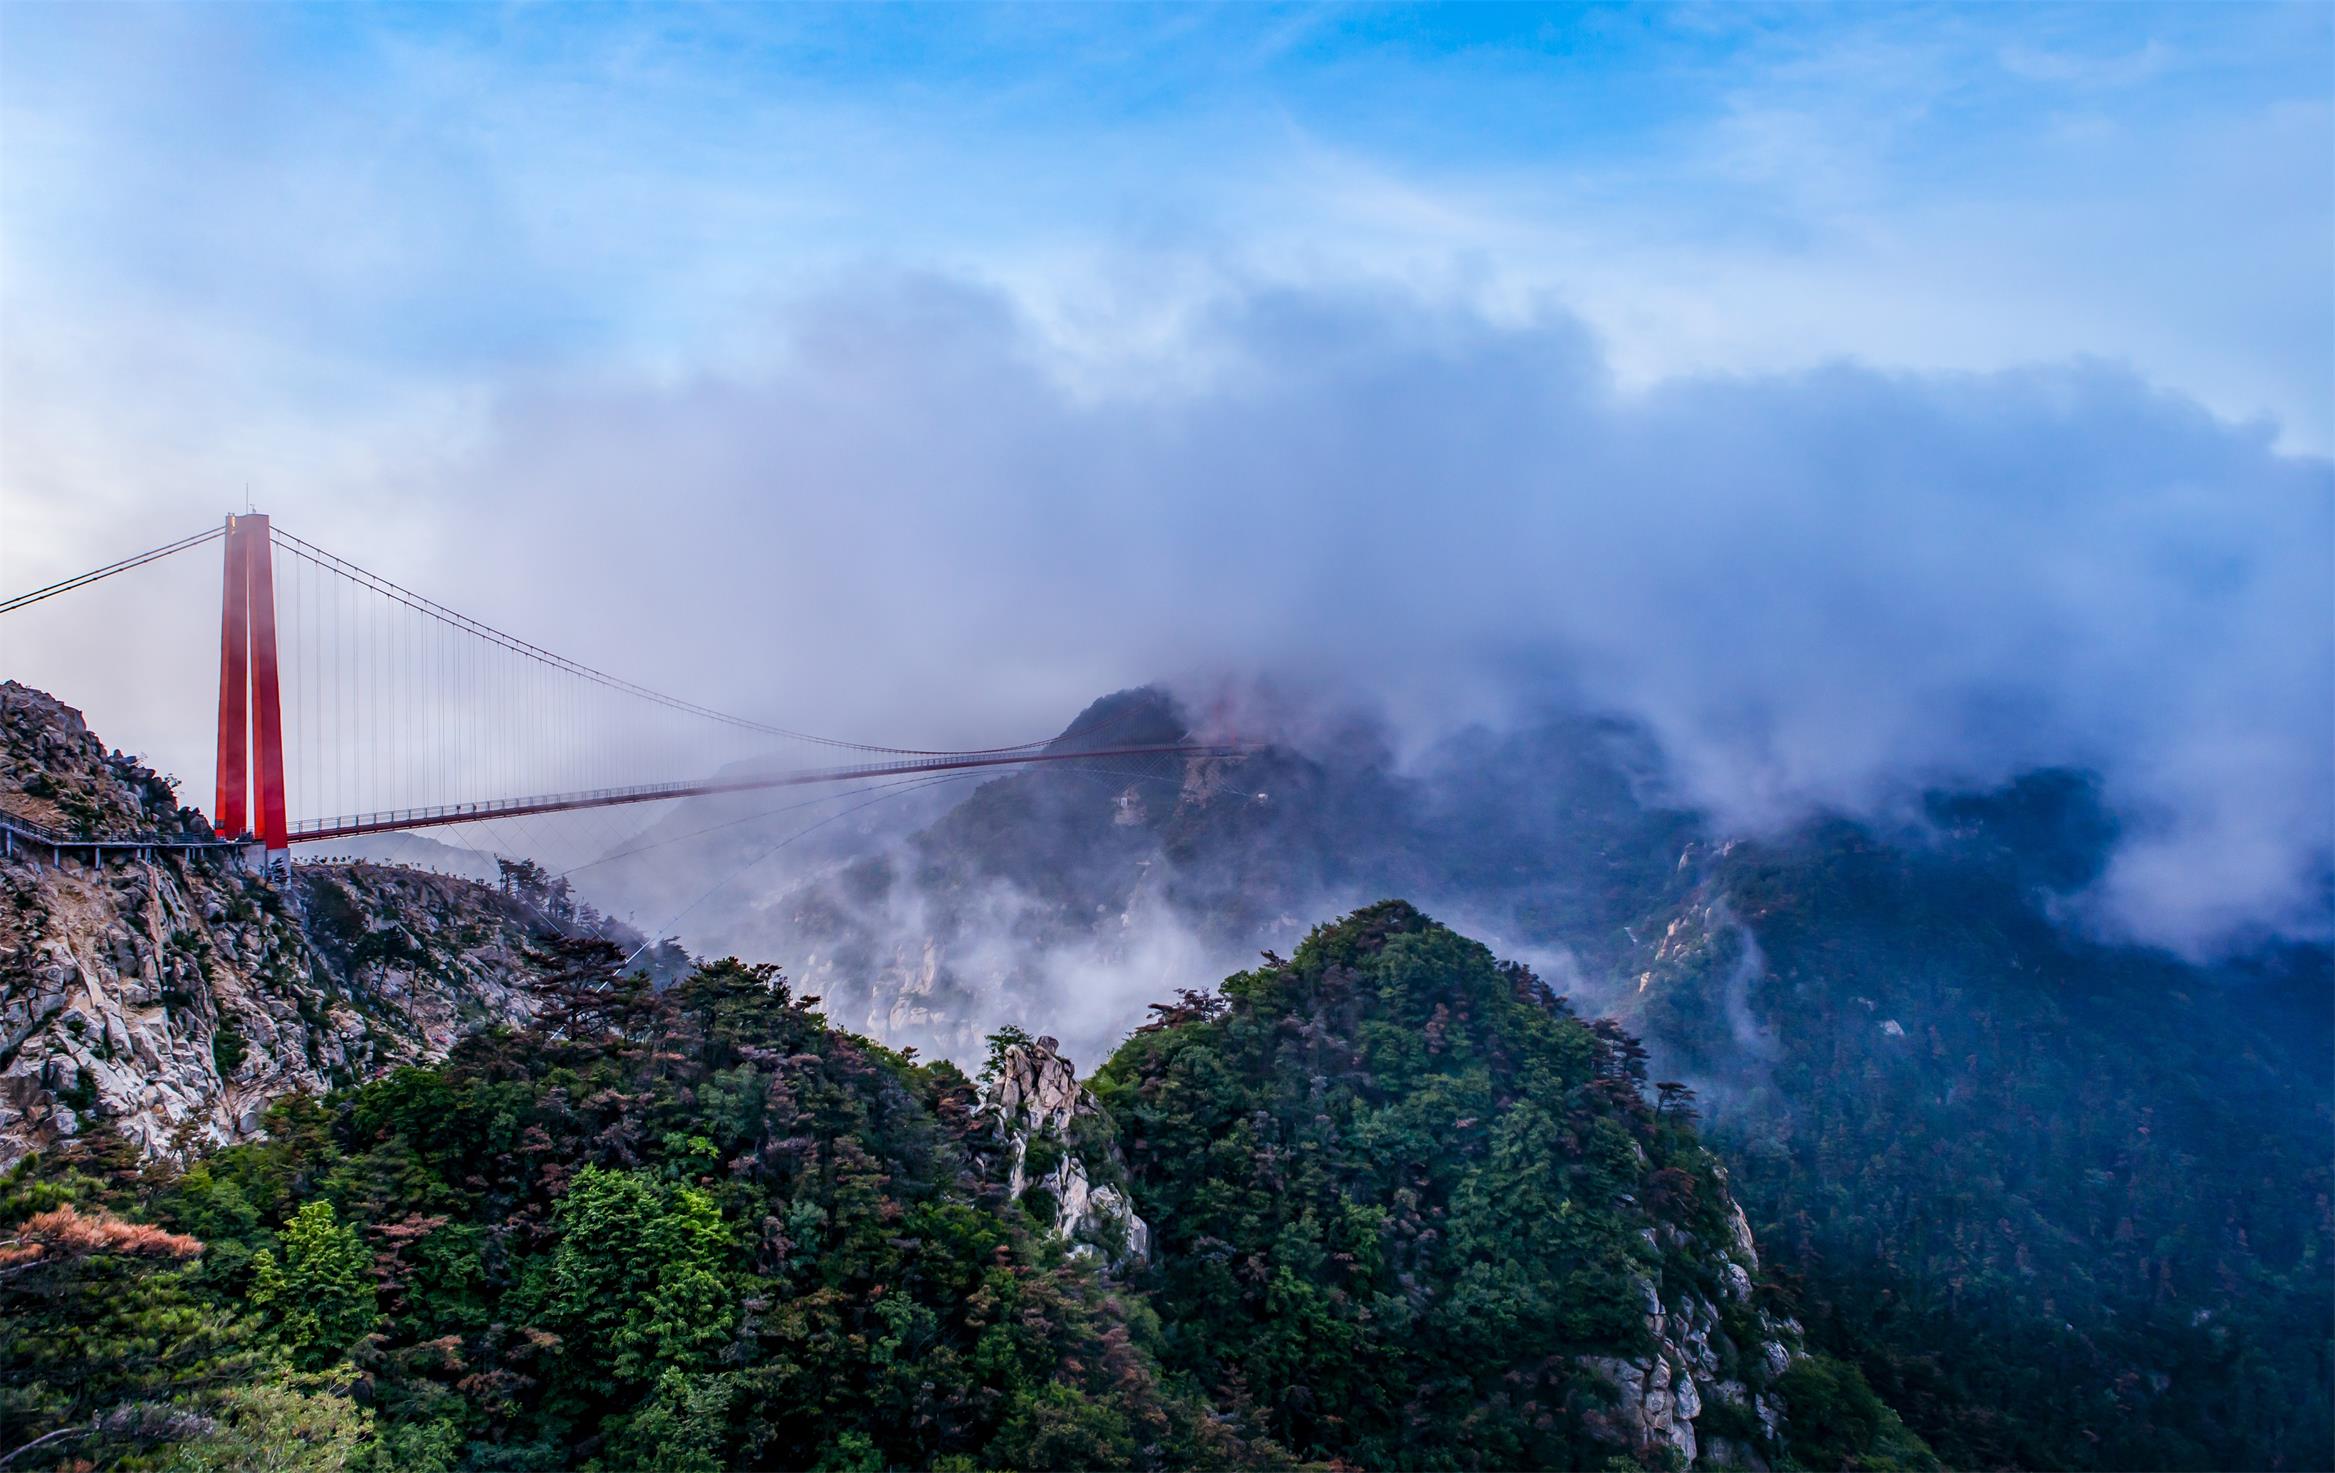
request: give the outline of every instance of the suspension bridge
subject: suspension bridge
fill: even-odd
[[[80,848],[246,847],[272,869],[288,864],[291,847],[369,835],[783,787],[837,784],[1103,759],[1232,755],[1238,744],[1121,739],[1105,728],[984,750],[915,749],[816,735],[691,702],[560,655],[463,614],[274,526],[265,514],[249,514],[0,602],[5,615],[219,542],[222,558],[215,799],[209,836],[69,833],[11,820],[27,841]]]

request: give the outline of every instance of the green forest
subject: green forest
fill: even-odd
[[[1653,1294],[1743,1402],[1701,1423],[1776,1466],[1929,1467],[1928,1454],[1845,1362],[1800,1352],[1781,1285],[1723,1282],[1728,1209],[1720,1166],[1697,1142],[1689,1092],[1647,1085],[1641,1049],[1615,1026],[1576,1020],[1533,976],[1396,902],[1318,930],[1294,955],[1166,1004],[1095,1076],[1105,1134],[1082,1148],[1116,1162],[1159,1237],[1151,1262],[1114,1278],[1047,1232],[1048,1213],[1003,1191],[975,1080],[837,1031],[772,968],[722,960],[659,992],[603,942],[560,943],[545,1009],[533,1028],[473,1035],[444,1063],[272,1107],[266,1137],[177,1166],[143,1165],[106,1131],[12,1170],[0,1196],[0,1403],[15,1467],[533,1469],[1245,1467],[1326,1464],[1443,1467],[1678,1465],[1667,1445],[1629,1457],[1605,1365],[1654,1352]],[[1792,1410],[1772,1440],[1748,1409],[1763,1395]]]
[[[1740,929],[1715,928],[1711,947],[1662,972],[1626,1016],[1672,1069],[1733,1084],[1709,1103],[1708,1135],[1729,1160],[1770,1267],[1791,1282],[1813,1341],[1854,1363],[1952,1467],[2318,1469],[2335,1455],[2335,1159],[2325,1070],[2334,1054],[2323,953],[2299,948],[2208,972],[2165,954],[2073,936],[2028,898],[2038,879],[2079,884],[2098,849],[2049,831],[2091,825],[2082,791],[2043,781],[1939,809],[1958,837],[1946,845],[1884,844],[1850,824],[1731,850],[1690,905],[1721,899]],[[1747,943],[1761,950],[1742,1010],[1770,1023],[1748,1046],[1723,996]]]

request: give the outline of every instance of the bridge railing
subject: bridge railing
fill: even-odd
[[[151,830],[116,834],[94,835],[68,833],[6,811],[0,811],[0,831],[15,839],[21,839],[53,848],[170,848],[191,849],[227,847],[239,841],[183,832],[167,833]]]
[[[633,803],[754,791],[771,788],[1075,760],[1162,755],[1185,756],[1231,754],[1248,750],[1238,744],[1171,743],[1085,749],[1054,744],[1043,751],[1008,750],[1000,753],[940,754],[829,767],[698,780],[674,781],[527,797],[385,810],[372,813],[297,821],[289,825],[290,842],[305,843],[390,831]]]
[[[348,829],[390,830],[406,826],[435,826],[466,818],[489,818],[542,809],[546,805],[577,806],[612,803],[628,799],[651,801],[663,797],[694,796],[705,791],[706,783],[670,782],[607,788],[536,797],[410,807],[343,816],[293,821],[289,827],[291,837],[296,841],[322,834],[337,836]]]
[[[973,762],[926,758],[847,765],[745,777],[671,781],[514,798],[393,809],[361,814],[293,821],[288,828],[294,842],[320,837],[340,837],[353,830],[382,831],[415,826],[437,826],[464,820],[529,815],[546,811],[759,790],[770,786],[818,783],[952,770],[972,766],[1001,766],[1040,759],[1035,755],[983,759]]]

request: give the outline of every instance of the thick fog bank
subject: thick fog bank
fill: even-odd
[[[783,690],[862,731],[988,734],[1161,672],[1264,672],[1321,689],[1368,692],[1413,725],[1440,726],[1555,687],[1646,724],[1683,795],[1727,831],[1763,831],[1821,809],[1883,814],[1936,787],[1985,787],[2043,766],[2098,771],[2121,838],[2079,909],[2105,930],[2202,954],[2278,931],[2324,935],[2335,790],[2335,631],[2330,464],[2277,453],[2271,425],[2230,425],[2105,363],[2077,362],[1988,375],[1892,375],[1849,365],[1789,376],[1674,381],[1634,395],[1612,387],[1599,344],[1563,315],[1506,325],[1392,296],[1266,291],[1220,297],[1141,354],[1073,355],[989,291],[915,278],[804,304],[775,321],[773,361],[754,376],[544,392],[506,405],[475,472],[499,491],[484,513],[523,521],[554,563],[591,570],[621,521],[624,565],[688,568],[658,589],[659,625],[719,628],[721,656],[672,656],[673,679],[694,689]],[[678,483],[692,494],[644,507],[639,488]]]

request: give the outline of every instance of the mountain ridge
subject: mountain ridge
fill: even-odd
[[[1145,790],[1041,771],[1001,780],[884,855],[796,892],[830,926],[880,943],[818,981],[846,1014],[955,1052],[999,1014],[1060,1018],[1081,988],[1111,997],[1089,1031],[1111,1034],[1172,969],[1280,945],[1293,918],[1409,893],[1643,1035],[1657,1070],[1701,1090],[1715,1140],[1748,1163],[1738,1185],[1792,1272],[1812,1277],[1830,1345],[1864,1366],[1949,1460],[1973,1466],[2308,1466],[2335,1454],[2326,1390],[2335,1244],[2323,1144],[2335,1134],[2335,953],[2304,940],[2204,963],[2090,934],[2074,906],[2120,833],[2088,775],[2040,770],[1988,792],[1935,792],[1884,821],[1822,816],[1760,838],[1730,838],[1666,795],[1658,754],[1626,724],[1563,714],[1503,733],[1465,733],[1402,763],[1366,728],[1249,758],[1233,786],[1133,808]],[[1875,1206],[1897,1218],[1962,1224],[1931,1256],[1896,1258]],[[2094,1243],[2102,1269],[2051,1245]],[[1902,1140],[1944,1153],[1918,1171]],[[1875,1322],[1855,1305],[1900,1305]]]

